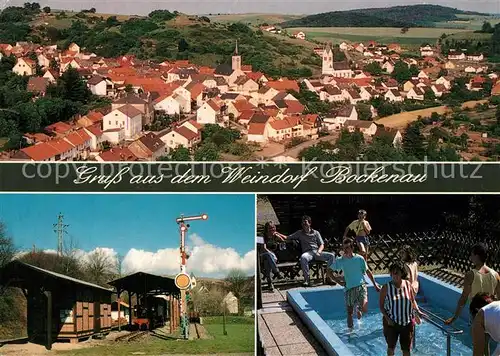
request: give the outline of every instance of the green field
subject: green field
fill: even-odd
[[[217,22],[226,23],[241,22],[253,25],[259,25],[265,23],[272,25],[278,24],[283,22],[300,18],[303,16],[294,15],[268,14],[248,13],[250,14],[235,14],[213,15],[208,16],[211,20]]]
[[[456,21],[438,22],[434,23],[437,27],[448,28],[457,28],[473,30],[481,30],[482,26],[485,21],[490,22],[493,27],[498,23],[500,23],[500,18],[495,16],[485,16],[467,15],[463,15],[459,14],[455,16],[460,19]]]
[[[203,318],[204,327],[213,339],[195,340],[163,339],[150,337],[147,341],[131,342],[126,344],[116,343],[111,343],[105,346],[91,347],[66,351],[59,351],[57,354],[69,356],[70,355],[80,356],[93,355],[119,356],[140,353],[146,355],[177,354],[197,354],[230,353],[246,353],[253,354],[255,338],[254,329],[254,318],[246,317],[228,317],[226,327],[227,335],[223,335],[222,317]]]
[[[291,33],[301,31],[305,33],[307,38],[320,41],[331,41],[335,43],[339,43],[343,41],[352,42],[365,42],[371,40],[387,43],[394,42],[411,45],[420,44],[424,42],[433,42],[444,33],[460,35],[467,34],[472,34],[471,30],[457,29],[427,28],[410,28],[408,32],[404,34],[401,33],[401,28],[361,27],[312,27],[308,28],[304,27],[286,29]]]

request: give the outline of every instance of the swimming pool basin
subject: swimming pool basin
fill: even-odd
[[[369,312],[358,324],[355,320],[355,326],[352,333],[347,330],[345,305],[344,304],[344,290],[341,286],[303,289],[294,290],[287,293],[287,299],[299,316],[316,338],[330,355],[350,356],[355,355],[376,355],[385,354],[385,342],[382,331],[382,317],[378,307],[379,295],[370,283],[368,287]],[[424,299],[419,303],[424,308],[444,319],[452,315],[462,290],[440,281],[424,273],[419,273],[420,291]],[[415,347],[413,354],[418,355],[429,355],[429,350],[435,350],[432,355],[446,355],[446,334],[437,325],[444,326],[443,322],[436,319],[433,323],[426,321],[417,328]],[[471,341],[468,324],[468,311],[464,309],[461,315],[461,319],[454,323],[455,327],[464,331],[462,335],[453,335],[451,339],[452,355],[471,354]],[[376,279],[379,284],[386,284],[390,279],[389,275],[377,275]],[[435,345],[430,348],[424,348],[428,345]],[[447,331],[452,329],[446,326]]]

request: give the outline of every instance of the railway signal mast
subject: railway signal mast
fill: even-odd
[[[180,318],[181,334],[185,339],[189,339],[189,321],[187,313],[186,291],[194,286],[190,276],[186,271],[186,263],[189,256],[186,254],[185,245],[185,238],[190,225],[186,222],[198,220],[208,220],[208,214],[203,214],[201,215],[185,217],[182,215],[176,219],[176,223],[179,225],[180,235],[180,254],[181,258],[180,273],[175,278],[175,284],[181,291],[181,303]]]

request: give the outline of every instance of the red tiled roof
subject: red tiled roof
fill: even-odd
[[[279,91],[287,90],[291,90],[298,91],[300,90],[297,82],[293,80],[283,80],[279,81],[270,81],[266,83],[266,86],[273,88]]]
[[[184,126],[181,126],[174,128],[174,131],[185,138],[190,141],[194,139],[198,136],[198,133],[195,132]]]
[[[94,123],[101,122],[104,116],[101,112],[95,111],[91,111],[85,115],[87,118],[88,119]]]
[[[201,126],[197,121],[193,120],[189,120],[188,122],[192,125],[199,130],[202,128],[202,124]]]
[[[82,145],[87,141],[91,140],[91,137],[82,129],[80,129],[76,131],[69,134],[65,137],[69,142],[75,146]]]
[[[63,122],[57,122],[55,123],[50,125],[46,127],[45,126],[45,131],[49,132],[53,132],[61,134],[63,134],[71,130],[72,128],[72,126]]]
[[[121,148],[113,148],[109,150],[101,152],[99,156],[103,161],[137,161],[138,159],[132,152],[131,150],[125,147]]]
[[[287,105],[287,109],[286,111],[288,114],[293,113],[301,113],[304,111],[305,107],[299,101],[295,100],[284,100],[285,104]]]
[[[41,161],[49,159],[59,154],[57,150],[46,142],[34,145],[20,150],[34,161]]]
[[[241,113],[242,112],[246,110],[251,110],[255,109],[255,106],[246,100],[237,100],[233,102],[233,105],[237,111]]]
[[[103,133],[102,129],[101,128],[100,124],[96,124],[86,127],[86,131],[87,130],[93,134],[93,135],[97,137],[101,137]]]
[[[250,123],[249,125],[248,134],[251,135],[263,135],[265,131],[266,124],[264,123]]]
[[[201,83],[196,83],[191,87],[190,87],[189,91],[191,94],[191,98],[196,98],[207,88]]]
[[[251,79],[257,82],[264,76],[264,74],[260,72],[250,72],[246,73],[246,76]]]

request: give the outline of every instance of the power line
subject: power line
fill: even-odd
[[[58,222],[55,224],[53,224],[54,228],[54,232],[56,232],[58,241],[57,242],[57,252],[58,256],[62,256],[63,252],[63,248],[64,234],[67,233],[66,229],[69,225],[63,223],[64,218],[62,214],[63,213],[59,213],[58,218]]]

